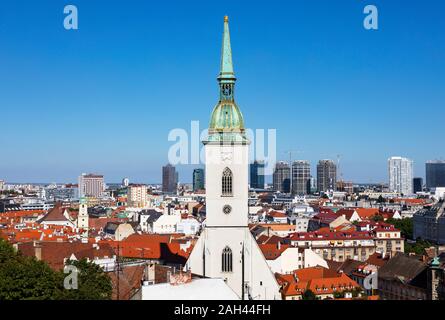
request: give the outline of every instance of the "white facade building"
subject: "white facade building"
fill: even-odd
[[[177,225],[181,220],[181,215],[179,214],[174,214],[170,215],[166,214],[161,215],[156,221],[153,222],[153,233],[163,234],[176,233],[176,229]]]
[[[182,233],[186,235],[195,235],[200,230],[201,226],[200,222],[194,217],[190,216],[185,219],[181,219],[179,223],[178,221],[176,232],[177,230],[177,233]]]
[[[80,199],[79,207],[79,211],[77,219],[77,227],[80,229],[84,229],[88,230],[89,226],[89,218],[87,204],[85,197]]]
[[[144,284],[141,289],[141,300],[214,300],[218,301],[231,300],[237,300],[239,299],[230,287],[221,279],[210,279],[207,278],[203,279],[194,279],[189,282],[186,282],[182,284],[173,284],[169,282],[165,283],[150,285]]]
[[[103,175],[87,174],[83,173],[78,180],[79,197],[90,197],[99,198],[104,195],[105,186],[104,179]]]
[[[147,198],[147,186],[145,185],[129,185],[127,189],[127,203],[129,207],[139,208],[143,208],[147,207],[148,203]]]
[[[401,193],[404,195],[409,195],[413,194],[413,162],[411,159],[400,157],[392,157],[388,159],[389,184],[390,192],[396,192]]]
[[[293,273],[294,271],[299,269],[312,267],[321,266],[325,268],[329,268],[329,267],[326,261],[316,253],[310,249],[305,249],[293,247],[290,247],[285,250],[276,258],[267,260],[267,262],[271,269],[274,273],[287,274]]]
[[[443,187],[438,187],[434,189],[434,196],[437,200],[444,199],[445,199],[445,188]]]

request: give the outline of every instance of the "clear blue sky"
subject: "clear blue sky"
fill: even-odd
[[[229,15],[235,69],[238,79],[236,97],[249,128],[277,128],[278,157],[287,160],[286,149],[302,150],[298,158],[309,159],[313,165],[320,159],[342,155],[342,168],[345,178],[360,182],[387,181],[387,157],[394,155],[410,157],[415,160],[415,175],[423,176],[425,160],[444,157],[445,79],[445,3],[441,0],[389,1],[333,0],[267,1],[101,1],[97,0],[47,1],[4,0],[0,2],[0,178],[13,182],[73,182],[81,172],[104,173],[108,182],[116,182],[127,176],[134,182],[160,182],[161,166],[167,162],[167,152],[172,143],[167,141],[168,132],[174,128],[189,128],[191,120],[199,120],[205,127],[218,97],[217,77],[224,15]],[[74,3],[79,8],[79,31],[66,31],[63,27],[63,6]],[[368,31],[363,28],[363,8],[368,4],[376,4],[379,10],[379,31]],[[191,181],[191,166],[180,168],[180,181]]]

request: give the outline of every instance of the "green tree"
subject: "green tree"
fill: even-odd
[[[395,226],[395,228],[399,229],[400,230],[403,237],[407,239],[413,239],[413,222],[412,218],[396,219],[389,218],[386,222]]]
[[[334,299],[337,299],[344,298],[345,294],[342,292],[335,291],[333,295]]]
[[[0,238],[0,265],[10,260],[15,258],[16,254],[15,251],[11,245],[10,245],[4,240]]]
[[[53,271],[45,261],[38,261],[33,257],[26,257],[15,251],[9,243],[0,238],[0,300],[56,300],[61,299],[65,300],[72,299],[110,299],[112,290],[111,280],[107,274],[96,264],[84,260],[69,262],[78,268],[79,272],[78,279],[78,290],[68,290],[63,287],[64,281],[66,275],[61,271]]]
[[[383,216],[379,214],[375,215],[372,219],[373,221],[378,222],[383,222],[384,220]]]
[[[424,240],[419,239],[418,238],[414,244],[413,244],[406,242],[405,243],[405,253],[412,253],[420,255],[424,254],[426,248],[429,248],[433,245],[429,242]]]
[[[317,298],[313,291],[312,292],[309,288],[308,290],[305,290],[302,296],[302,300],[317,300]]]
[[[15,251],[11,245],[0,238],[0,300],[15,300],[20,299],[29,300],[38,299],[42,300],[49,299],[54,299],[57,295],[57,291],[60,283],[58,274],[50,268],[47,264],[42,261],[38,261],[34,258],[29,257],[25,257]]]

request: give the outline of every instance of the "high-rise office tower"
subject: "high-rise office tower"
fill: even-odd
[[[337,172],[337,167],[334,161],[329,159],[327,160],[320,160],[317,165],[317,190],[320,192],[326,192],[330,190],[336,190]]]
[[[193,191],[202,190],[205,188],[205,174],[204,169],[197,168],[199,169],[194,169],[193,174]]]
[[[292,183],[293,193],[299,195],[305,195],[310,193],[311,174],[310,173],[310,165],[309,161],[303,160],[298,160],[293,162],[292,167],[292,174],[293,178]]]
[[[87,174],[83,173],[78,179],[79,198],[84,197],[91,197],[98,198],[102,197],[105,189],[104,176],[95,174]]]
[[[129,178],[123,178],[122,181],[122,186],[124,187],[128,187],[129,185]]]
[[[250,187],[254,189],[264,189],[265,186],[264,171],[265,166],[264,161],[254,161],[254,163],[250,164]]]
[[[424,191],[423,190],[423,179],[421,177],[417,177],[413,179],[413,192],[415,193]]]
[[[404,195],[409,195],[413,193],[413,162],[411,159],[400,157],[392,157],[388,159],[389,186],[391,192],[396,192],[401,193]]]
[[[168,193],[175,193],[177,192],[177,188],[178,176],[175,167],[170,164],[168,164],[162,168],[162,191]]]
[[[441,160],[437,160],[435,161],[428,161],[426,164],[426,186],[428,189],[440,187],[445,187],[445,161]]]
[[[274,191],[277,191],[285,193],[289,193],[290,191],[290,167],[288,163],[281,161],[276,163],[275,168],[273,175],[273,187]]]

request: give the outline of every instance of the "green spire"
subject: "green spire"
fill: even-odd
[[[236,80],[235,78],[232,59],[232,55],[230,37],[229,25],[228,16],[224,16],[224,27],[223,40],[221,52],[221,66],[219,75],[218,80],[226,82],[232,82],[229,80]]]
[[[228,143],[248,143],[245,133],[244,122],[242,114],[235,102],[234,96],[235,82],[236,80],[233,69],[232,56],[228,21],[228,17],[224,16],[224,29],[221,56],[221,67],[218,79],[220,90],[220,98],[218,103],[212,113],[209,128],[209,142]]]

